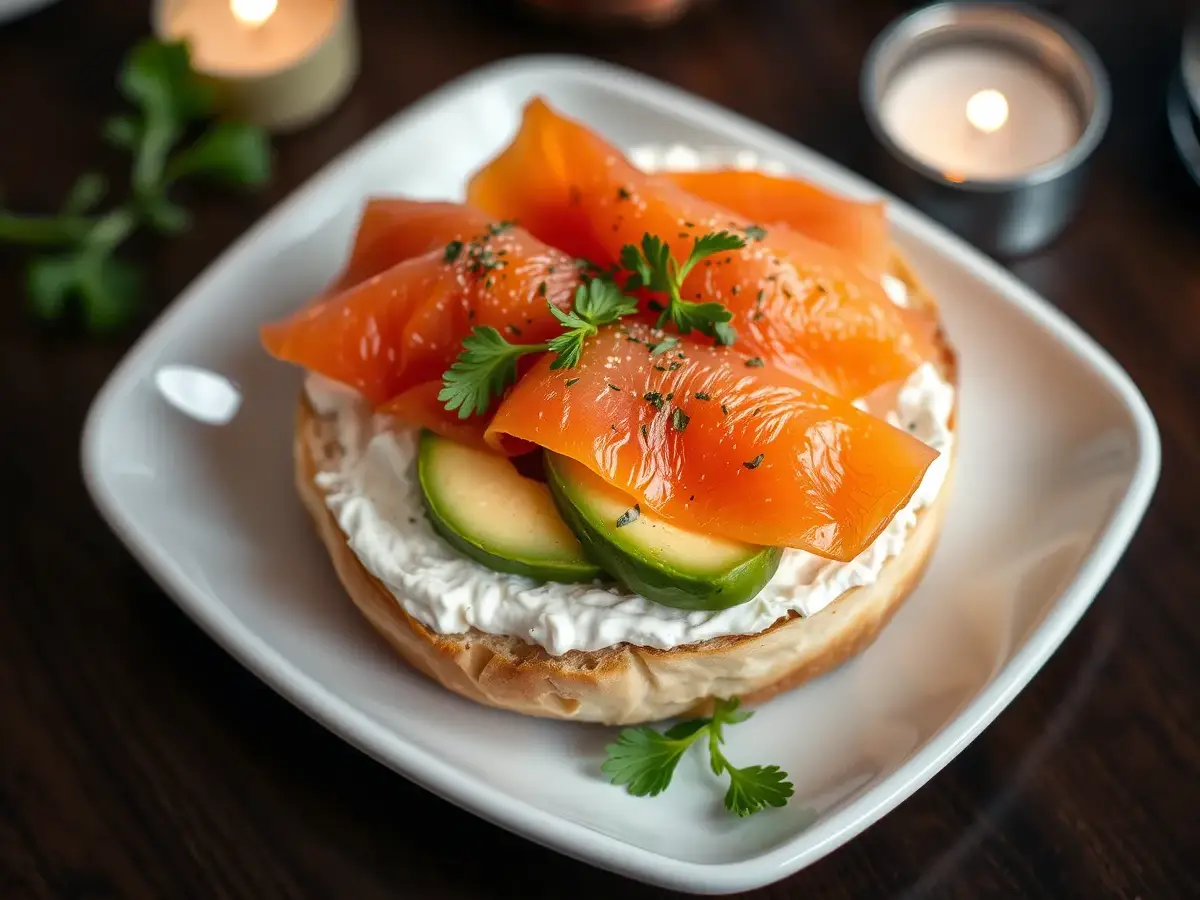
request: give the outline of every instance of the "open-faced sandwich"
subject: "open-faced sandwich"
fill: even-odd
[[[467,205],[377,197],[365,206],[349,261],[335,282],[293,316],[262,328],[268,352],[309,372],[295,423],[295,481],[347,591],[363,614],[413,666],[464,697],[529,715],[636,724],[689,712],[720,698],[764,699],[825,672],[867,647],[914,586],[934,544],[949,490],[954,445],[955,361],[939,325],[937,309],[890,244],[883,206],[836,197],[796,179],[752,171],[650,171],[578,123],[534,100],[513,143],[470,180]]]

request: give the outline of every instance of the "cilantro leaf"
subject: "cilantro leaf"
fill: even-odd
[[[636,311],[636,301],[625,295],[615,283],[606,278],[594,278],[576,288],[572,311],[564,312],[548,302],[549,310],[567,331],[549,341],[548,348],[557,355],[550,365],[553,369],[572,368],[578,365],[585,341],[599,332],[599,327],[612,323]]]
[[[195,175],[230,184],[253,186],[262,184],[267,180],[270,170],[270,146],[265,132],[256,127],[236,122],[222,122],[214,125],[189,146],[174,156],[166,166],[166,177],[169,182],[188,175]]]
[[[681,301],[671,305],[666,312],[677,329],[684,334],[696,330],[715,337],[722,341],[727,334],[724,330],[718,333],[717,328],[729,322],[732,318],[732,312],[721,303],[714,301],[700,303],[687,301]]]
[[[736,329],[726,321],[715,323],[713,330],[713,335],[716,343],[721,346],[730,346],[735,343],[737,335]]]
[[[723,727],[746,721],[753,712],[740,710],[740,701],[737,697],[726,700],[717,699],[709,730],[710,767],[716,776],[726,772],[730,778],[730,784],[724,799],[725,808],[739,817],[746,817],[769,807],[782,807],[793,794],[794,787],[787,779],[788,775],[777,766],[753,766],[738,768],[731,765],[720,749],[724,739]]]
[[[633,274],[625,285],[630,289],[643,286],[667,294],[670,302],[662,310],[656,325],[661,329],[669,320],[680,334],[687,334],[695,330],[715,338],[718,344],[731,345],[736,338],[736,330],[727,324],[732,318],[732,312],[718,301],[694,302],[683,299],[681,292],[684,280],[695,265],[712,254],[743,248],[746,244],[743,238],[724,230],[694,239],[690,254],[681,266],[671,254],[669,245],[656,235],[645,233],[640,246],[625,245],[620,254],[621,265]]]
[[[615,282],[608,278],[593,278],[577,288],[574,300],[574,312],[591,325],[598,326],[612,323],[625,316],[633,314],[637,309],[637,302],[632,298],[627,296]]]
[[[664,735],[647,726],[622,730],[615,743],[606,748],[607,758],[600,770],[610,778],[613,784],[625,786],[627,792],[635,796],[656,796],[666,789],[683,754],[706,730],[707,719],[677,725]]]
[[[463,342],[463,349],[452,366],[443,375],[443,386],[438,395],[447,410],[457,411],[460,419],[486,412],[495,398],[499,397],[516,380],[518,359],[527,354],[549,351],[555,354],[550,364],[551,369],[573,368],[579,364],[586,339],[597,334],[598,329],[636,311],[636,302],[623,294],[619,287],[609,279],[596,278],[578,286],[571,310],[564,311],[547,301],[549,311],[565,330],[544,344],[511,344],[494,327],[477,325]],[[457,258],[462,247],[447,247],[445,259]]]
[[[458,411],[458,417],[464,419],[471,415],[485,413],[494,399],[516,380],[518,359],[527,354],[547,350],[547,344],[515,345],[510,343],[492,326],[476,326],[463,342],[463,351],[443,376],[443,387],[437,396],[449,411]]]
[[[727,699],[715,698],[713,716],[679,723],[662,734],[647,726],[622,730],[616,742],[606,748],[607,759],[600,768],[613,784],[624,785],[627,792],[636,796],[657,796],[668,787],[679,761],[688,748],[702,737],[707,735],[711,769],[715,775],[729,774],[730,784],[724,799],[725,808],[739,817],[746,817],[767,808],[784,806],[795,790],[779,766],[753,766],[738,768],[731,765],[721,751],[724,727],[746,721],[753,713],[740,709],[740,700],[735,697]]]
[[[591,334],[595,334],[595,329],[584,322],[581,328],[569,331],[555,337],[548,342],[548,349],[556,354],[555,359],[550,362],[551,369],[574,368],[579,364],[585,340]]]
[[[694,240],[691,253],[685,263],[680,267],[678,278],[681,283],[696,264],[705,258],[714,254],[743,248],[747,245],[745,239],[728,231],[707,234]]]
[[[794,792],[794,787],[787,779],[787,774],[774,765],[765,767],[756,765],[740,769],[726,766],[730,779],[730,785],[724,799],[725,807],[739,817],[747,817],[768,807],[784,807]]]
[[[63,205],[63,214],[67,216],[77,216],[90,212],[102,200],[108,189],[107,181],[102,174],[94,172],[86,172],[79,177],[72,187]]]
[[[38,318],[47,321],[57,321],[66,313],[68,299],[75,289],[78,279],[76,257],[68,255],[35,258],[30,262],[26,276],[26,287],[28,300],[31,309]]]

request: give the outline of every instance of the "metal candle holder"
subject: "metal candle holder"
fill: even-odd
[[[924,7],[895,21],[878,36],[866,56],[860,88],[868,123],[879,141],[889,152],[900,193],[985,251],[1006,256],[1026,254],[1043,246],[1059,234],[1074,214],[1085,177],[1086,162],[1105,133],[1110,114],[1111,96],[1106,73],[1090,45],[1069,26],[1037,10],[1020,5],[946,2]],[[1080,137],[1068,151],[1015,177],[999,179],[952,179],[901,147],[880,118],[880,104],[893,78],[907,65],[930,52],[952,46],[990,46],[1023,56],[1059,83],[1077,108],[1083,128]]]

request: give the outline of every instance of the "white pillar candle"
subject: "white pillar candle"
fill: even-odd
[[[161,38],[188,41],[194,69],[214,86],[223,109],[232,116],[278,131],[289,131],[304,126],[330,110],[346,94],[358,71],[358,40],[350,0],[160,0],[155,11],[155,31]]]
[[[879,100],[879,120],[895,142],[915,158],[941,172],[950,181],[1007,179],[1021,176],[1067,152],[1080,138],[1084,127],[1080,112],[1062,84],[1033,60],[1016,51],[983,44],[966,44],[933,50],[905,64],[894,74]]]

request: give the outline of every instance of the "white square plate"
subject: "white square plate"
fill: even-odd
[[[888,812],[930,778],[997,716],[1065,638],[1107,577],[1143,514],[1158,478],[1159,442],[1153,418],[1127,375],[1075,326],[1002,269],[909,207],[892,202],[895,238],[942,304],[947,328],[962,357],[960,456],[955,494],[940,544],[924,581],[874,646],[840,671],[772,702],[729,736],[732,759],[781,764],[797,784],[790,806],[740,821],[727,815],[699,757],[686,759],[669,791],[655,800],[633,798],[605,782],[597,770],[613,729],[528,719],[474,705],[436,686],[397,662],[347,601],[291,487],[290,442],[299,371],[269,359],[257,342],[257,325],[289,311],[332,277],[346,254],[361,202],[371,192],[396,192],[428,198],[461,198],[465,177],[512,137],[524,101],[536,92],[625,146],[668,143],[747,148],[848,195],[880,196],[877,188],[777,134],[647,77],[585,60],[535,57],[498,64],[460,79],[398,115],[287,200],[209,268],[141,339],[98,395],[83,438],[83,469],[101,513],[160,584],[199,625],[258,676],[325,726],[404,776],[497,824],[587,862],[660,885],[707,894],[749,889],[784,877],[826,854]],[[225,425],[193,419],[164,399],[162,366],[188,365],[221,375],[233,386]]]

